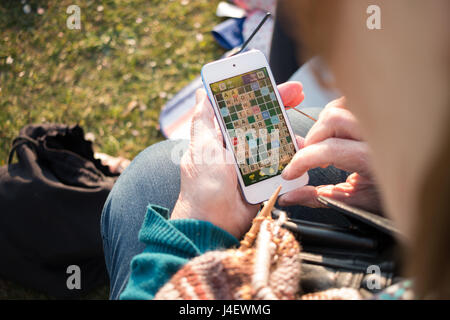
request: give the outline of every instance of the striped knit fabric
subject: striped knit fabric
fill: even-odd
[[[300,247],[293,235],[285,229],[280,227],[281,221],[266,219],[262,224],[254,246],[246,250],[232,249],[221,251],[211,251],[193,259],[177,272],[168,283],[163,286],[154,297],[158,300],[175,299],[189,300],[194,299],[243,299],[247,300],[272,299],[357,299],[361,298],[357,290],[347,288],[327,290],[323,292],[301,295],[300,286],[301,262],[299,257]]]

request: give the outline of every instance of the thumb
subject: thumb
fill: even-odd
[[[213,109],[208,97],[204,89],[200,88],[201,89],[197,89],[195,94],[196,98],[196,104],[194,112],[201,118],[203,117],[206,120],[210,120],[209,122],[213,123],[214,115]]]
[[[214,121],[215,115],[212,106],[204,89],[198,89],[196,92],[196,104],[192,120],[191,129],[191,139],[192,141],[201,137],[211,138],[215,140],[219,140]]]

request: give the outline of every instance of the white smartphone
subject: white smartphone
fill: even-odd
[[[243,195],[247,202],[253,204],[260,203],[270,198],[278,186],[282,185],[280,195],[305,185],[308,181],[307,173],[297,179],[288,181],[281,178],[281,173],[284,168],[291,160],[298,149],[295,137],[286,114],[285,109],[266,58],[259,50],[252,50],[247,52],[206,64],[202,69],[202,80],[214,110],[226,144],[227,149],[232,150],[234,155],[237,174]]]

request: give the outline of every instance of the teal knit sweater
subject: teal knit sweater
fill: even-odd
[[[165,208],[149,204],[142,227],[139,233],[139,240],[146,244],[144,251],[133,258],[131,262],[131,274],[125,289],[119,299],[152,299],[159,289],[186,263],[191,259],[208,251],[238,246],[239,242],[236,238],[224,230],[208,222],[190,219],[168,220],[169,211]]]

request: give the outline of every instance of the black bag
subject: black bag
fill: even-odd
[[[94,157],[91,142],[85,140],[82,128],[77,125],[73,126],[54,124],[25,126],[13,142],[9,158],[9,165],[0,167],[0,276],[58,298],[77,297],[106,282],[108,277],[105,266],[100,228],[100,219],[103,205],[115,181],[116,177]],[[69,289],[66,283],[70,274],[67,269],[72,265],[79,266],[81,273],[81,289]],[[18,163],[10,164],[15,151],[18,157]]]
[[[301,285],[304,293],[310,293],[335,288],[348,287],[357,289],[363,297],[370,297],[389,286],[402,280],[401,274],[402,264],[399,253],[400,249],[398,239],[403,237],[399,230],[386,218],[326,197],[319,196],[318,200],[329,208],[333,209],[348,221],[348,225],[344,226],[301,219],[290,218],[282,225],[295,234],[302,247],[300,255],[302,262],[302,270]],[[282,211],[275,208],[272,212],[273,217],[279,217]]]

